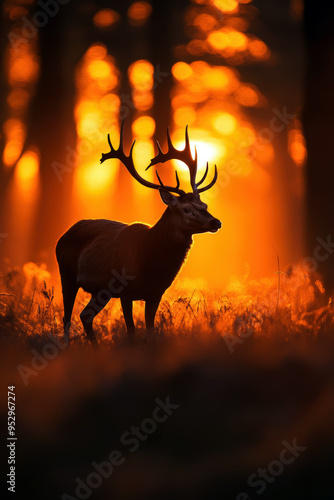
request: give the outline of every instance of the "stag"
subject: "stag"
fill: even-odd
[[[56,253],[61,279],[64,307],[64,330],[65,338],[68,342],[72,312],[77,292],[80,287],[91,294],[91,299],[81,313],[80,318],[90,343],[97,343],[92,324],[95,317],[105,306],[111,298],[120,298],[128,335],[131,339],[135,330],[132,311],[133,301],[140,300],[145,301],[145,321],[147,330],[154,328],[155,316],[163,293],[170,286],[185,260],[192,243],[192,235],[205,232],[216,233],[221,227],[221,222],[210,214],[205,203],[201,201],[200,194],[213,186],[217,179],[217,166],[211,182],[203,186],[208,173],[208,162],[202,178],[196,183],[197,165],[197,150],[192,157],[187,126],[185,133],[185,146],[183,150],[174,148],[167,128],[168,151],[164,154],[157,140],[158,154],[152,159],[146,170],[153,166],[173,159],[183,161],[189,170],[192,192],[187,193],[181,189],[178,175],[176,170],[176,187],[164,185],[157,171],[158,185],[142,178],[134,166],[133,155],[134,140],[128,156],[124,153],[123,138],[124,120],[120,132],[120,143],[118,149],[114,149],[108,136],[110,151],[102,155],[101,163],[109,159],[118,159],[138,182],[146,187],[159,190],[162,201],[167,207],[162,216],[153,227],[140,223],[126,224],[121,222],[102,219],[96,220],[82,220],[73,225],[59,240],[56,247]]]

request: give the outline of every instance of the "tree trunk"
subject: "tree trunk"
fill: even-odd
[[[76,65],[83,53],[85,46],[81,34],[78,30],[79,21],[73,22],[79,16],[76,7],[72,4],[60,6],[58,14],[48,22],[47,26],[39,30],[41,70],[35,98],[31,106],[31,118],[28,124],[29,132],[29,143],[25,146],[36,145],[40,152],[40,170],[41,194],[38,203],[38,211],[32,236],[31,259],[38,262],[42,261],[50,265],[54,264],[54,248],[57,240],[62,233],[69,217],[69,212],[71,204],[71,191],[73,175],[73,165],[68,159],[68,147],[75,151],[76,143],[76,131],[73,113],[75,101],[75,71]],[[57,176],[54,166],[54,162],[64,165],[68,170]]]
[[[333,95],[334,81],[334,3],[327,1],[319,10],[319,4],[311,0],[305,0],[305,13],[304,17],[308,63],[306,78],[304,120],[304,127],[308,150],[307,181],[307,245],[310,268],[318,270],[324,278],[326,287],[330,291],[334,291],[334,249],[331,243],[334,239],[334,210],[333,199],[334,177],[333,142],[334,130],[333,122],[334,110],[334,99]]]

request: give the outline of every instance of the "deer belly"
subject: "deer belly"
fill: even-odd
[[[133,300],[146,300],[153,297],[161,297],[165,291],[172,283],[173,279],[169,278],[168,280],[162,278],[155,273],[145,273],[144,275],[138,276],[129,285],[126,294]]]

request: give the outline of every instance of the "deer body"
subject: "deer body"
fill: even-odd
[[[210,214],[196,192],[186,194],[177,188],[170,188],[163,186],[159,178],[160,184],[155,187],[160,189],[160,195],[167,208],[157,223],[153,227],[140,223],[128,224],[103,219],[95,220],[82,220],[73,225],[58,241],[56,252],[61,278],[64,303],[64,335],[69,336],[70,323],[74,302],[79,287],[92,294],[92,298],[80,315],[86,333],[91,343],[96,341],[92,326],[93,319],[103,308],[111,298],[120,298],[128,333],[131,337],[134,331],[134,324],[132,314],[132,303],[136,300],[145,300],[145,320],[147,328],[153,328],[155,315],[163,293],[170,286],[181,267],[191,246],[193,233],[216,232],[222,224]],[[119,157],[128,168],[126,161],[132,156],[126,157],[121,147],[116,151],[111,147],[111,157]],[[181,196],[173,196],[172,190]]]

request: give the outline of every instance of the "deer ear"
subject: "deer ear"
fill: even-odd
[[[176,205],[177,201],[177,197],[168,191],[167,191],[164,189],[159,189],[159,192],[162,200],[164,204],[169,205],[167,206],[172,206]]]

